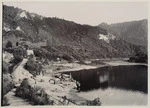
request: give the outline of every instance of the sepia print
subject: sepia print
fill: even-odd
[[[138,105],[148,106],[148,2],[78,2],[80,1],[72,2],[67,1],[61,2],[49,2],[35,2],[2,2],[2,61],[1,106],[35,106],[39,105],[43,106],[47,105],[52,106],[118,106],[140,106]]]

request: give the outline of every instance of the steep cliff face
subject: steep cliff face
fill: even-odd
[[[143,48],[143,47],[130,44],[124,40],[120,39],[116,36],[108,32],[107,31],[107,30],[97,26],[83,25],[70,21],[67,21],[63,19],[55,18],[51,18],[43,17],[39,15],[31,13],[28,12],[17,8],[5,6],[3,6],[3,46],[4,48],[7,42],[7,41],[11,41],[15,47],[15,45],[16,41],[21,42],[22,40],[26,40],[26,44],[28,44],[30,48],[31,47],[39,47],[45,45],[44,50],[46,50],[52,55],[51,49],[55,50],[54,52],[58,54],[63,53],[63,54],[67,54],[72,57],[76,59],[88,59],[94,58],[115,57],[127,57],[135,54],[139,49]],[[44,48],[42,48],[38,50],[42,50]],[[45,44],[40,44],[43,43]]]

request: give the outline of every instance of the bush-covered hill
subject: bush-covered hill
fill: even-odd
[[[118,37],[122,39],[125,39],[126,41],[136,45],[143,45],[147,46],[148,40],[147,42],[148,30],[148,20],[146,19],[138,21],[122,22],[124,23],[117,23],[108,25],[107,23],[102,23],[98,26],[100,27],[108,30],[108,32],[113,34]]]
[[[124,40],[120,39],[117,37],[113,39],[112,39],[110,34],[107,30],[97,26],[83,25],[70,21],[67,21],[63,19],[57,18],[43,17],[39,15],[31,13],[28,12],[17,8],[6,6],[4,4],[3,9],[3,47],[5,47],[6,43],[9,41],[11,41],[14,47],[17,40],[20,44],[24,39],[26,42],[26,44],[28,44],[30,48],[34,47],[34,52],[35,51],[39,50],[38,52],[42,51],[47,53],[42,57],[53,55],[52,56],[52,58],[55,54],[55,57],[60,55],[62,53],[62,57],[73,58],[79,60],[90,59],[94,58],[115,57],[127,57],[135,55],[137,52],[141,51],[146,53],[146,47],[141,46],[137,46],[129,43]],[[41,42],[45,43],[44,47],[40,47],[41,43]],[[105,39],[109,39],[109,42],[108,40],[106,41]]]

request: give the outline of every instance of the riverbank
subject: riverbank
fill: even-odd
[[[129,65],[141,65],[138,63],[130,63],[125,60],[119,59],[95,60],[86,62],[85,64],[79,64],[78,62],[70,63],[66,62],[68,61],[49,61],[49,63],[47,64],[43,64],[43,68],[47,71],[44,73],[44,77],[43,75],[36,75],[36,77],[35,77],[26,70],[25,71],[24,66],[27,61],[27,59],[23,59],[23,60],[17,68],[16,68],[12,74],[15,85],[17,88],[17,92],[14,92],[21,98],[26,94],[28,97],[27,97],[26,96],[24,101],[30,104],[31,105],[39,105],[43,104],[54,105],[90,105],[94,104],[90,102],[96,101],[94,100],[98,98],[98,97],[89,98],[90,100],[87,98],[79,94],[76,86],[76,82],[73,78],[72,80],[72,76],[64,74],[60,74],[63,72],[67,72],[83,70],[96,69],[100,67],[109,66]],[[43,90],[45,92],[43,93],[47,96],[42,98],[48,98],[51,103],[35,102],[36,101],[41,101],[36,99],[41,99],[42,93]],[[27,79],[29,83],[27,85],[32,88],[25,87],[21,87],[21,85],[23,81],[25,78]],[[12,102],[16,102],[11,99],[14,99],[9,97],[12,97],[8,95],[5,96],[8,98],[10,106],[11,105],[20,105],[18,104],[11,104]],[[34,98],[32,100],[33,102],[28,98],[29,97],[32,98],[30,97]],[[35,91],[36,92],[32,94],[32,93],[31,89]],[[27,90],[29,92],[23,92]],[[39,92],[37,89],[37,88],[40,90]],[[38,96],[39,94],[40,92],[40,97]],[[9,94],[12,94],[10,91]],[[101,103],[97,104],[100,105],[101,105]],[[22,102],[22,100],[19,101]],[[141,64],[144,65],[146,64]]]
[[[36,77],[35,77],[26,70],[24,68],[25,63],[26,65],[27,59],[23,59],[23,60],[20,64],[14,71],[12,74],[13,81],[15,85],[16,89],[14,89],[6,94],[5,97],[8,101],[8,105],[15,106],[23,105],[27,105],[27,103],[30,105],[101,105],[101,103],[94,103],[99,99],[95,100],[94,101],[95,98],[91,100],[88,100],[84,98],[80,97],[76,94],[77,92],[76,81],[72,79],[73,78],[69,75],[56,74],[53,70],[53,73],[48,75],[36,75]],[[17,102],[17,101],[21,103],[20,104],[18,103]],[[49,101],[47,103],[46,99],[47,100]],[[45,68],[46,68],[45,64],[44,67]],[[41,100],[45,100],[45,101],[41,101]],[[12,99],[14,98],[15,100]],[[23,101],[24,99],[24,103]]]
[[[85,64],[80,64],[76,62],[75,63],[61,62],[53,62],[48,65],[45,66],[46,72],[45,74],[48,76],[49,75],[51,75],[55,73],[59,73],[73,71],[77,71],[86,69],[86,70],[90,69],[94,69],[106,66],[112,66],[127,65],[143,65],[148,66],[148,64],[144,63],[135,63],[126,61],[129,59],[127,58],[113,58],[111,59],[101,59],[93,60],[85,61]]]

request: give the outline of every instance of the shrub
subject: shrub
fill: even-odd
[[[23,98],[27,98],[28,95],[26,94],[29,94],[30,90],[29,92],[29,82],[27,78],[25,78],[22,82],[20,86],[16,91],[16,95]]]
[[[14,59],[9,62],[11,65],[9,65],[8,70],[9,73],[11,74],[16,66],[22,61],[22,59],[18,60],[20,59]],[[5,67],[5,66],[4,65],[4,67]],[[4,70],[4,72],[5,72],[5,71]]]
[[[7,73],[9,73],[9,67],[10,67],[8,63],[4,61],[3,60],[2,72],[6,74]]]
[[[8,99],[6,97],[2,97],[3,103],[2,101],[2,106],[9,106]]]
[[[37,76],[35,75],[39,74],[40,70],[41,72],[42,66],[41,65],[35,62],[33,58],[29,58],[29,59],[26,64],[24,68],[28,70],[32,75]]]
[[[46,57],[44,51],[42,51],[38,49],[34,49],[34,53],[36,57],[43,58],[45,58]]]
[[[17,88],[16,93],[17,96],[25,98],[30,101],[33,105],[52,105],[53,103],[53,101],[51,101],[46,93],[43,88],[42,88],[38,86],[32,87],[29,83],[28,79],[26,77],[22,82],[20,86],[20,87]]]
[[[12,42],[8,41],[6,45],[6,48],[8,48],[12,47]]]
[[[64,54],[62,58],[65,60],[69,61],[67,62],[71,62],[75,59],[73,57],[66,54]]]
[[[9,92],[13,87],[14,89],[14,84],[11,77],[10,78],[10,74],[3,74],[3,95],[4,95]]]
[[[143,63],[147,63],[148,62],[148,58],[147,54],[137,54],[133,57],[130,57],[128,61],[131,62]]]
[[[4,51],[7,51],[9,53],[13,53],[14,49],[15,48],[8,47],[10,48],[4,48]]]

